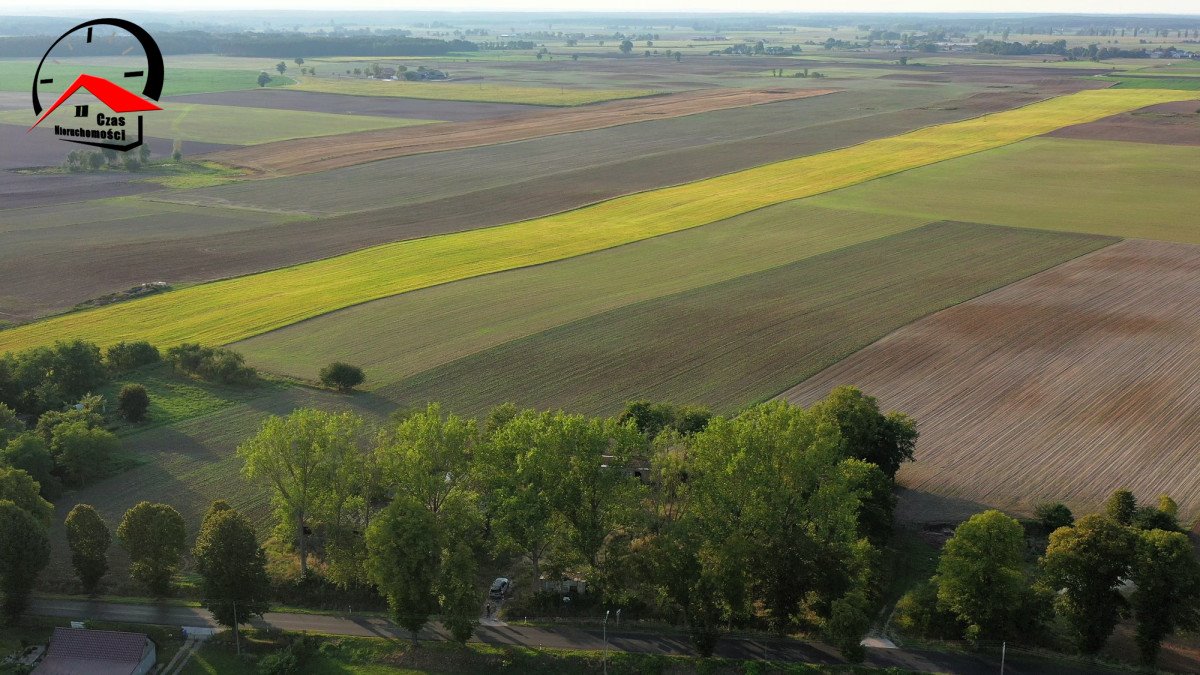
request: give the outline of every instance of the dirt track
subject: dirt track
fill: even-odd
[[[486,120],[292,140],[209,154],[211,160],[259,171],[272,176],[317,172],[395,157],[524,140],[542,136],[603,128],[626,124],[821,95],[834,92],[829,89],[710,89],[563,109],[553,109]]]
[[[883,408],[906,411],[917,420],[921,434],[914,462],[900,470],[900,482],[911,489],[983,505],[1030,511],[1037,502],[1062,500],[1078,513],[1093,512],[1113,489],[1126,486],[1146,501],[1165,491],[1179,502],[1181,521],[1188,522],[1200,511],[1200,479],[1195,468],[1200,446],[1200,417],[1194,413],[1200,390],[1200,346],[1194,338],[1200,329],[1200,246],[1130,239],[928,317],[895,332],[782,395],[789,400],[807,405],[840,384],[853,384],[878,397]],[[943,514],[931,513],[924,516],[937,521]]]

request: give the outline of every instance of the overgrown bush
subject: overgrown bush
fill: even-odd
[[[139,423],[145,420],[150,404],[150,398],[145,386],[138,384],[125,384],[118,394],[118,410],[122,417],[132,423]]]
[[[169,349],[164,357],[179,372],[213,382],[244,385],[252,383],[257,378],[257,372],[251,367],[245,365],[243,356],[235,351],[223,348],[208,347],[193,343],[186,343]]]
[[[292,675],[306,672],[305,663],[316,653],[317,643],[316,639],[309,636],[301,635],[293,639],[285,647],[262,658],[258,664],[258,672],[264,675]]]
[[[923,581],[901,597],[895,608],[892,620],[894,626],[906,635],[930,639],[959,639],[963,637],[965,625],[950,612],[938,606],[937,595],[937,586],[931,581]]]
[[[342,362],[334,362],[321,369],[319,376],[321,382],[326,386],[343,392],[347,392],[365,381],[365,376],[361,368]]]
[[[116,373],[127,372],[149,364],[156,363],[162,359],[158,349],[146,341],[136,341],[134,342],[121,342],[111,346],[105,351],[105,360],[110,370]]]

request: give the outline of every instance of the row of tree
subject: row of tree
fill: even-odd
[[[267,611],[270,589],[266,569],[266,557],[248,520],[220,500],[207,511],[191,552],[194,566],[201,579],[201,600],[221,624],[235,626]],[[10,478],[0,471],[0,484],[5,488],[0,503],[0,590],[3,594],[3,612],[9,619],[18,617],[26,607],[36,578],[49,561],[50,547],[46,529],[53,511],[46,502],[37,503],[37,486],[24,485],[14,493]],[[116,531],[116,539],[129,556],[131,577],[157,598],[169,593],[172,577],[177,571],[186,548],[187,536],[183,517],[170,505],[142,502],[126,511]],[[64,524],[73,567],[85,591],[95,592],[109,569],[108,555],[113,539],[111,530],[92,505],[78,504],[69,513]]]
[[[1154,664],[1163,639],[1177,630],[1200,628],[1200,566],[1188,537],[1178,527],[1175,502],[1163,494],[1157,506],[1139,508],[1132,492],[1118,489],[1109,499],[1104,513],[1088,515],[1074,523],[1069,510],[1060,503],[1039,508],[1041,526],[1052,529],[1044,552],[1032,566],[1028,561],[1025,528],[1016,520],[994,509],[977,515],[960,525],[942,550],[935,577],[905,598],[899,606],[900,626],[929,637],[1005,640],[1035,644],[1043,641],[1047,626],[1055,617],[1065,623],[1078,651],[1093,655],[1103,648],[1120,619],[1131,612],[1136,621],[1136,641],[1146,664]]]
[[[638,402],[618,418],[596,418],[499,406],[481,422],[444,414],[438,406],[399,416],[377,430],[353,414],[302,410],[271,419],[238,450],[247,476],[272,488],[277,539],[291,544],[301,576],[319,574],[341,586],[373,585],[387,600],[397,623],[415,632],[434,614],[463,640],[475,626],[483,596],[475,584],[483,565],[512,554],[528,562],[534,592],[546,570],[552,579],[568,573],[587,577],[590,595],[611,606],[636,607],[687,624],[700,651],[710,653],[720,632],[730,626],[764,625],[777,630],[821,629],[852,657],[877,599],[879,554],[891,531],[894,477],[901,463],[910,459],[916,435],[912,421],[901,414],[883,415],[873,399],[852,388],[841,388],[809,409],[777,402],[755,406],[734,417],[712,417],[704,410]]]

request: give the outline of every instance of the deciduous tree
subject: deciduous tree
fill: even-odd
[[[1074,630],[1080,650],[1088,654],[1095,654],[1102,648],[1115,627],[1126,604],[1118,589],[1123,580],[1130,576],[1135,540],[1131,530],[1110,518],[1094,514],[1080,518],[1073,527],[1061,528],[1050,535],[1050,541],[1042,561],[1046,582],[1052,591],[1061,591],[1056,600],[1057,612],[1068,621]]]
[[[130,572],[134,579],[145,585],[156,596],[166,596],[170,590],[171,579],[177,568],[186,544],[185,524],[181,515],[170,505],[142,501],[126,512],[117,530],[118,540],[129,555],[131,561]]]
[[[433,513],[412,496],[401,494],[394,499],[389,507],[372,522],[367,534],[368,562],[368,574],[388,603],[394,621],[411,632],[413,642],[417,641],[419,631],[438,609],[436,586],[438,580],[439,544],[436,519]]]
[[[1120,525],[1131,525],[1137,510],[1137,502],[1135,496],[1129,489],[1116,489],[1105,502],[1105,514]]]
[[[249,478],[266,482],[274,489],[272,499],[281,531],[295,542],[302,577],[308,574],[308,541],[310,518],[319,508],[338,469],[338,461],[357,449],[363,421],[360,417],[347,413],[333,413],[300,408],[286,417],[270,417],[256,435],[238,448],[238,454],[244,461],[243,471]]]
[[[107,551],[111,544],[111,534],[107,526],[93,507],[87,504],[77,504],[69,513],[65,521],[65,526],[68,542],[72,555],[72,564],[85,591],[94,594],[100,581],[108,570]]]
[[[1136,586],[1131,598],[1137,624],[1135,638],[1144,663],[1152,666],[1156,660],[1162,640],[1178,630],[1193,630],[1200,626],[1200,566],[1186,534],[1159,530],[1138,532],[1136,557],[1132,569],[1132,580]]]
[[[50,546],[45,527],[32,515],[9,500],[0,500],[0,592],[3,596],[2,610],[4,615],[13,620],[22,613],[27,605],[29,596],[36,579],[49,560]]]
[[[270,586],[266,571],[266,556],[258,543],[252,526],[242,515],[224,503],[216,503],[205,516],[193,550],[196,569],[202,578],[201,587],[202,603],[222,625],[231,626],[247,623],[254,615],[261,615],[269,609]]]
[[[938,588],[938,602],[967,625],[967,637],[973,640],[980,638],[999,639],[1013,636],[1020,621],[1028,618],[1020,615],[1028,585],[1023,569],[1024,532],[1019,522],[994,509],[974,516],[959,526],[943,548],[934,581]]]
[[[365,376],[361,368],[342,362],[334,362],[321,369],[319,373],[319,380],[326,386],[346,393],[365,381]]]
[[[10,501],[27,512],[45,526],[50,524],[53,514],[53,506],[40,496],[40,485],[24,470],[10,467],[0,467],[0,500]]]
[[[141,384],[131,383],[123,386],[118,395],[118,410],[122,417],[135,424],[144,421],[150,405],[150,397],[145,387]]]

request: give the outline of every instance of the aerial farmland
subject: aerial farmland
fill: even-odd
[[[486,631],[565,625],[569,638],[534,637],[520,657],[529,672],[588,672],[609,667],[607,616],[619,609],[638,622],[623,650],[624,670],[751,672],[744,660],[984,673],[1003,650],[1028,672],[1093,672],[1139,664],[1196,673],[1200,567],[1192,551],[1200,520],[1200,214],[1200,16],[968,14],[655,14],[285,10],[276,21],[252,7],[219,16],[200,7],[107,22],[77,15],[0,17],[0,506],[37,525],[0,528],[5,547],[46,552],[30,576],[0,565],[7,628],[0,628],[0,652],[41,641],[84,602],[192,609],[202,623],[249,630],[247,645],[218,636],[205,645],[158,639],[160,666],[180,652],[174,672],[261,672],[285,656],[310,664],[293,672],[494,672],[518,659]],[[984,612],[953,579],[956,557],[977,532],[1015,544],[1007,563],[991,550],[965,556],[1013,583],[1006,606]],[[1095,594],[1112,605],[1070,604],[1075,543],[1100,531],[1131,556]],[[215,585],[218,526],[238,529],[257,581]],[[104,533],[99,577],[82,572],[83,520]],[[157,559],[135,544],[137,518],[157,519],[157,540],[182,542]],[[78,143],[88,124],[124,128],[137,144]],[[637,646],[637,634],[678,636],[668,647]],[[95,628],[129,629],[90,605]],[[233,593],[248,609],[221,609]]]

